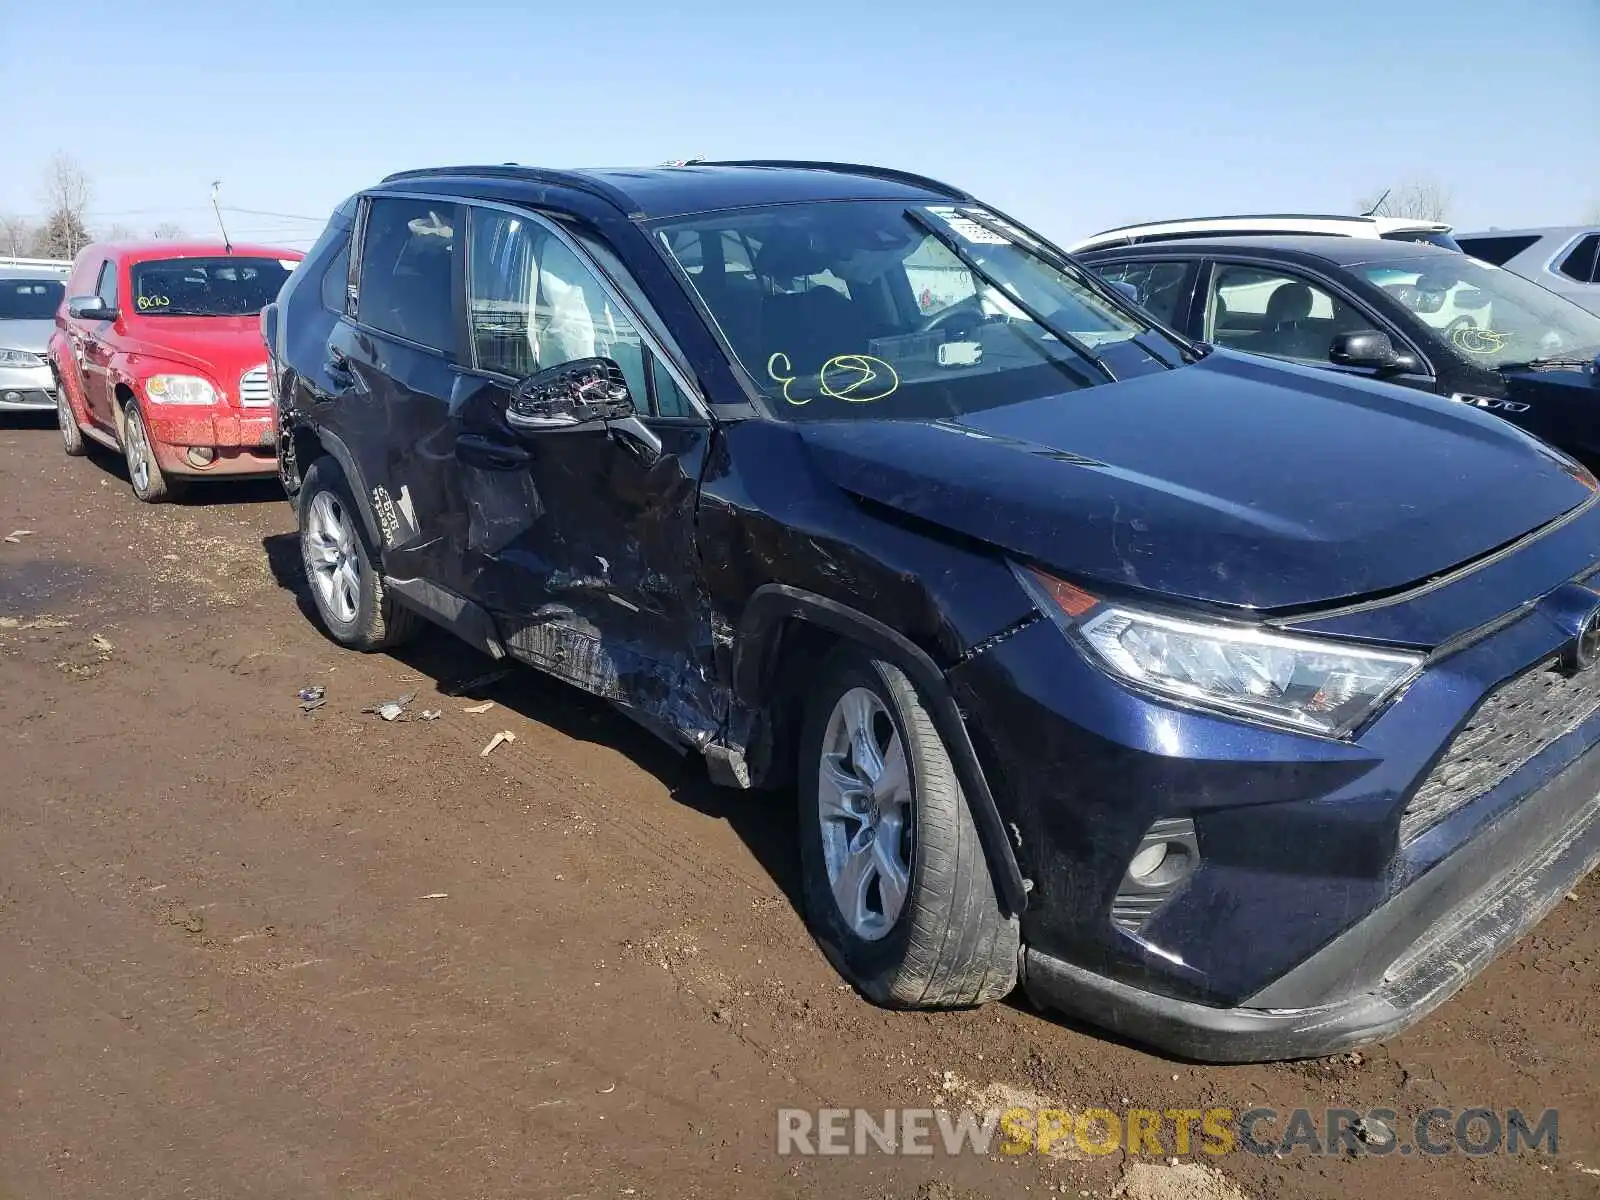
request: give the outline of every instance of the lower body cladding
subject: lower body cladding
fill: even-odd
[[[949,679],[975,737],[1032,890],[1022,919],[1022,983],[1030,998],[1176,1056],[1203,1061],[1255,1061],[1324,1055],[1394,1033],[1442,1003],[1552,908],[1600,859],[1600,666],[1569,674],[1562,657],[1573,632],[1549,602],[1429,667],[1352,741],[1312,738],[1144,698],[1101,673],[1048,621],[1037,621],[950,671]]]
[[[0,412],[53,411],[56,405],[55,382],[49,366],[36,367],[0,367]]]
[[[177,406],[148,404],[143,407],[153,452],[163,474],[185,476],[260,476],[277,474],[277,436],[271,409],[247,410],[218,409],[190,410]]]

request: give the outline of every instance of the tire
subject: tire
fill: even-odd
[[[133,492],[141,502],[156,503],[179,499],[184,489],[184,481],[168,478],[162,473],[149,440],[148,431],[137,403],[129,400],[123,411],[122,445]]]
[[[62,435],[64,454],[73,457],[86,455],[86,441],[78,424],[65,385],[59,374],[54,372],[56,387],[56,400],[58,423]]]
[[[338,644],[361,651],[375,651],[397,646],[415,637],[423,618],[396,603],[387,595],[380,567],[381,557],[369,540],[363,518],[345,476],[335,460],[326,456],[316,459],[304,475],[296,504],[303,564],[315,607],[326,632]]]
[[[867,998],[893,1008],[973,1007],[1008,994],[1016,984],[1020,938],[1017,919],[1001,910],[988,862],[949,755],[915,688],[896,666],[850,644],[829,656],[808,699],[800,750],[799,811],[803,894],[809,926],[832,963]],[[873,763],[882,763],[875,800],[832,781],[860,782],[871,777]],[[878,757],[861,753],[851,729],[868,729]],[[850,913],[836,896],[836,880],[849,898]],[[903,898],[896,906],[897,879],[904,881]]]

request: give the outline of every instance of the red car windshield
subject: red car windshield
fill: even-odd
[[[225,256],[212,258],[186,258],[145,261],[132,266],[133,309],[140,316],[235,316],[256,313],[273,302],[295,263],[273,258]]]

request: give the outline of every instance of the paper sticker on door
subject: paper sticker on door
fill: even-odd
[[[393,500],[384,486],[374,488],[372,494],[375,515],[386,546],[391,548],[402,545],[414,538],[419,531],[414,507],[408,486],[402,485],[398,498]]]

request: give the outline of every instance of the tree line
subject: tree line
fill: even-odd
[[[76,160],[64,153],[57,153],[46,167],[39,195],[43,205],[43,220],[36,222],[22,216],[0,214],[0,255],[72,260],[83,247],[95,240],[128,240],[143,236],[140,231],[122,223],[113,223],[92,230],[87,220],[92,188],[88,175]],[[174,222],[163,221],[147,231],[149,237],[168,240],[183,238],[184,230]]]

